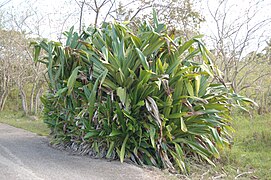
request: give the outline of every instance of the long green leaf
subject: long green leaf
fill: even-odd
[[[127,134],[123,142],[120,153],[120,159],[121,163],[123,163],[125,155],[126,144],[129,137],[129,135]]]
[[[70,95],[74,87],[75,82],[77,78],[78,72],[81,67],[82,66],[79,66],[77,67],[73,70],[71,75],[68,80],[67,84],[68,90],[67,95]]]
[[[147,59],[144,54],[139,50],[141,49],[136,48],[136,50],[138,54],[140,60],[144,68],[144,69],[149,70],[149,65],[147,61]]]

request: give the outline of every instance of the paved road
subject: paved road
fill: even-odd
[[[129,180],[158,179],[160,180],[169,178],[159,172],[151,171],[128,164],[124,163],[122,164],[117,161],[109,162],[105,160],[94,159],[86,157],[70,155],[69,153],[54,149],[48,146],[48,139],[29,132],[0,123],[0,179],[3,180],[78,180],[103,180],[120,180],[118,179]]]

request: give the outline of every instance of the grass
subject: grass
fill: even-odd
[[[271,114],[267,114],[259,116],[257,115],[252,118],[241,116],[240,115],[236,117],[233,125],[236,131],[234,135],[234,143],[232,147],[231,151],[225,153],[224,158],[223,156],[226,171],[227,171],[231,174],[239,174],[243,173],[242,178],[250,179],[254,178],[261,179],[271,179]]]
[[[212,167],[208,165],[199,165],[191,164],[191,174],[189,178],[194,179],[252,179],[271,180],[271,114],[260,115],[256,115],[252,118],[245,115],[239,115],[234,117],[233,126],[236,130],[233,136],[233,144],[231,148],[222,153],[221,159],[217,163],[217,167]]]
[[[42,120],[33,116],[24,116],[22,112],[15,112],[3,111],[5,112],[0,112],[0,123],[4,123],[15,127],[24,129],[31,132],[35,133],[42,136],[48,136],[50,131],[46,124],[44,124]]]
[[[261,179],[265,180],[271,179],[271,114],[261,115],[262,116],[257,115],[252,118],[241,115],[235,116],[233,126],[236,131],[233,136],[234,142],[231,149],[224,152],[216,167],[213,167],[209,165],[198,165],[193,163],[190,167],[191,174],[187,178],[194,179],[243,179]],[[40,119],[36,120],[30,117],[22,116],[22,113],[6,112],[0,112],[0,122],[5,123],[20,128],[42,135],[49,135],[49,130],[45,124]]]

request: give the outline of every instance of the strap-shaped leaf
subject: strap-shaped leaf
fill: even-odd
[[[75,82],[77,78],[78,72],[81,67],[82,66],[79,66],[75,68],[72,72],[72,73],[69,78],[67,84],[68,90],[67,95],[70,95],[74,87]]]
[[[125,155],[126,144],[129,137],[129,135],[127,134],[122,144],[121,150],[120,153],[120,161],[123,163]]]
[[[136,50],[142,65],[143,65],[144,69],[149,70],[149,65],[147,61],[147,59],[143,53],[142,53],[140,49],[136,48]]]

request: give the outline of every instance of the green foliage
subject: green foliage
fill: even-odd
[[[251,178],[256,176],[259,179],[268,179],[271,175],[271,154],[270,150],[271,146],[271,133],[270,128],[271,122],[270,113],[263,115],[256,115],[253,117],[248,117],[239,115],[235,116],[236,120],[233,124],[233,127],[237,130],[233,137],[234,141],[234,145],[231,150],[223,159],[228,160],[224,162],[228,167],[233,166],[240,168],[240,171],[247,172],[252,172],[254,173],[244,175],[247,178]]]
[[[238,102],[242,97],[232,95],[224,85],[211,83],[212,78],[216,75],[217,71],[211,61],[208,51],[201,42],[200,37],[196,37],[186,42],[169,37],[164,25],[155,20],[153,27],[145,21],[135,34],[123,24],[113,23],[104,23],[100,29],[90,29],[80,35],[71,29],[65,33],[67,37],[66,45],[56,42],[43,41],[39,43],[34,43],[36,52],[35,57],[39,57],[40,49],[46,51],[46,56],[37,60],[47,65],[49,90],[41,99],[44,105],[44,120],[52,130],[55,139],[61,142],[68,143],[89,144],[92,150],[96,151],[97,156],[109,158],[118,158],[123,162],[125,158],[130,158],[134,163],[152,165],[162,168],[174,169],[187,173],[186,158],[193,156],[213,164],[212,160],[219,157],[219,150],[229,145],[230,116],[229,115],[231,104],[227,103],[234,97]]]
[[[250,179],[258,179],[269,180],[271,176],[271,154],[270,150],[271,146],[271,133],[270,128],[271,122],[270,113],[262,115],[257,115],[250,117],[246,114],[237,113],[233,115],[234,120],[232,125],[235,130],[233,137],[234,141],[232,147],[221,152],[221,159],[216,162],[216,167],[213,167],[205,163],[201,163],[195,162],[191,160],[187,165],[192,173],[188,175],[186,179],[217,179],[219,178],[224,180],[243,179],[245,180]]]

